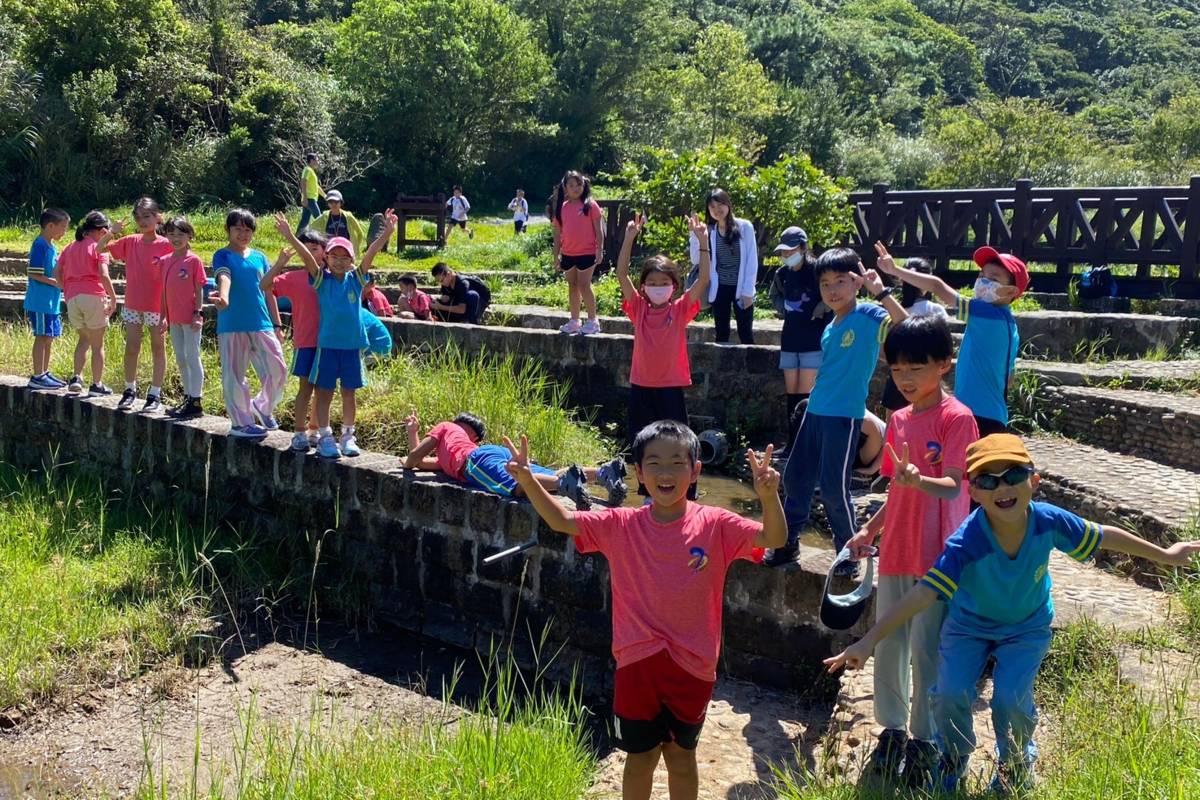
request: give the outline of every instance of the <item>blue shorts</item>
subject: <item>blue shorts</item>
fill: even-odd
[[[292,364],[291,375],[308,380],[313,370],[317,352],[317,347],[307,347],[305,348],[296,348],[293,353],[293,360]]]
[[[780,351],[779,368],[783,370],[808,369],[818,369],[822,362],[822,351],[794,352]]]
[[[356,349],[341,349],[317,348],[316,365],[309,375],[309,381],[317,388],[331,390],[338,388],[339,383],[342,390],[350,390],[362,388],[365,384],[360,351]]]
[[[60,337],[62,333],[61,314],[26,311],[28,319],[33,334],[38,337]]]
[[[481,445],[468,456],[464,471],[467,485],[504,497],[513,497],[517,487],[516,481],[507,471],[505,467],[512,457],[508,449],[499,445]],[[556,471],[531,463],[530,468],[534,474],[556,475]]]

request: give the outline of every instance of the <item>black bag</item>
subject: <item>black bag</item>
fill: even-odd
[[[1078,288],[1078,298],[1083,299],[1096,299],[1104,297],[1116,297],[1118,293],[1117,282],[1110,269],[1107,265],[1101,265],[1085,270],[1080,277]]]

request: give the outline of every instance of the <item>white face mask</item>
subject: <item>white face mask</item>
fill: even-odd
[[[985,302],[992,303],[998,301],[997,291],[1001,285],[993,280],[980,276],[975,282],[973,291],[974,297]]]
[[[674,292],[674,286],[644,286],[643,290],[650,302],[655,305],[661,305],[667,303],[670,299]]]
[[[784,264],[789,267],[795,267],[802,263],[804,256],[804,251],[798,251],[788,256],[784,260]]]

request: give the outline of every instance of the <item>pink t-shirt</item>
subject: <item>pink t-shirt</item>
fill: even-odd
[[[185,257],[179,258],[174,256],[163,258],[165,281],[166,315],[168,324],[190,324],[194,322],[194,313],[197,309],[196,302],[196,289],[204,287],[207,277],[204,266],[200,258],[189,250]]]
[[[173,255],[173,249],[167,237],[157,235],[149,242],[139,233],[120,238],[108,245],[108,251],[114,259],[124,262],[126,283],[124,300],[125,308],[131,311],[162,313],[162,299],[164,284],[164,258]]]
[[[727,570],[735,559],[751,559],[753,541],[762,529],[761,523],[748,520],[728,510],[689,502],[683,518],[666,525],[653,520],[651,506],[578,512],[574,516],[578,529],[574,547],[581,553],[600,552],[609,560],[612,599],[613,633],[612,651],[619,669],[665,649],[677,664],[700,680],[715,681],[721,637],[722,603]]]
[[[597,240],[594,220],[603,215],[597,202],[589,200],[586,214],[581,213],[581,204],[576,201],[567,200],[561,208],[562,220],[554,219],[554,224],[560,233],[560,251],[562,255],[575,256],[594,255],[597,247]]]
[[[320,315],[317,295],[310,282],[308,271],[301,269],[286,272],[273,279],[272,289],[276,298],[286,298],[292,303],[291,316],[293,343],[294,348],[316,348],[317,344]]]
[[[972,411],[951,395],[933,408],[914,413],[911,405],[894,413],[888,423],[886,440],[900,456],[904,442],[908,444],[910,462],[918,467],[922,475],[941,479],[948,468],[958,468],[964,472],[964,482],[957,498],[951,501],[940,500],[915,488],[889,486],[883,532],[880,547],[880,575],[922,576],[932,567],[942,553],[946,541],[968,516],[970,500],[965,481],[966,448],[980,437]],[[894,476],[895,465],[885,451],[880,474]]]
[[[690,386],[692,382],[687,347],[687,326],[700,312],[700,302],[691,300],[686,293],[661,308],[653,308],[640,293],[631,300],[623,301],[622,308],[634,325],[634,346],[630,374],[630,384],[650,388],[677,387]]]
[[[473,443],[462,426],[453,422],[444,422],[434,426],[427,435],[437,440],[436,457],[442,472],[459,481],[465,481],[464,471],[468,456],[479,447]]]
[[[109,263],[109,254],[97,252],[96,241],[84,239],[70,243],[58,257],[56,271],[63,284],[63,294],[65,301],[79,295],[106,296],[107,292],[102,281],[102,265]]]
[[[431,308],[431,299],[429,295],[418,289],[414,291],[411,297],[406,297],[409,309],[418,319],[429,319]]]

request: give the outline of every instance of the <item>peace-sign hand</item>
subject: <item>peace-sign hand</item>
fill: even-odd
[[[833,673],[844,667],[851,669],[861,669],[871,654],[871,650],[865,647],[861,640],[848,647],[842,652],[823,661],[829,673]]]
[[[398,223],[398,217],[394,212],[393,208],[388,207],[383,214],[385,223],[384,227],[384,231],[389,234],[396,230]]]
[[[520,437],[520,447],[515,446],[507,435],[502,438],[503,443],[512,455],[511,459],[506,465],[506,471],[519,482],[526,477],[532,478],[532,474],[530,469],[528,437],[524,433]]]
[[[415,435],[419,433],[419,419],[416,410],[412,410],[406,418],[405,417],[404,423],[406,430],[410,435]]]
[[[118,237],[123,233],[125,226],[125,221],[124,218],[113,221],[110,225],[109,231],[112,237]]]
[[[631,218],[627,224],[627,234],[631,235],[635,237],[641,232],[648,220],[647,216],[640,211]]]
[[[884,290],[884,285],[882,281],[875,269],[865,270],[861,262],[858,265],[858,269],[861,276],[857,282],[860,287],[865,288],[873,296],[877,295]]]
[[[747,450],[747,460],[752,471],[755,489],[760,498],[770,498],[778,493],[780,481],[780,473],[771,466],[774,445],[769,443],[760,461],[760,459],[752,448]]]
[[[698,242],[704,242],[707,235],[707,225],[695,214],[689,214],[687,217],[687,223],[689,230],[693,236],[695,236]]]
[[[276,228],[286,241],[291,230],[291,226],[286,217],[283,213],[280,212],[275,214],[275,222]]]
[[[895,276],[899,273],[893,259],[883,242],[877,241],[874,246],[877,256],[876,267],[885,274]]]
[[[902,446],[901,453],[898,457],[890,442],[885,444],[888,456],[892,459],[895,468],[894,479],[896,485],[904,487],[915,488],[919,487],[921,480],[921,474],[918,468],[909,462],[909,446],[906,441]]]

